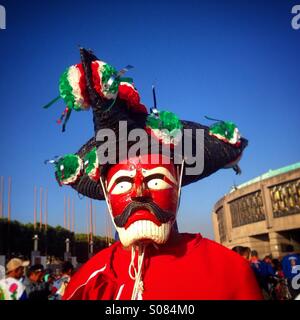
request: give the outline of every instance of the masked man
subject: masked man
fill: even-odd
[[[247,143],[246,139],[240,137],[238,130],[233,123],[220,121],[208,127],[192,122],[181,120],[171,112],[159,111],[155,107],[148,113],[130,79],[122,77],[129,67],[125,68],[118,72],[112,67],[96,58],[91,52],[81,48],[81,57],[82,63],[71,67],[62,75],[60,82],[60,94],[67,104],[66,119],[68,119],[72,110],[82,110],[92,106],[95,136],[90,140],[75,154],[69,154],[54,160],[56,171],[56,177],[60,185],[70,185],[80,193],[94,199],[106,200],[112,218],[120,239],[108,248],[103,250],[90,259],[72,278],[62,299],[88,299],[92,300],[105,299],[233,299],[260,299],[261,295],[252,271],[247,262],[237,254],[226,248],[197,234],[179,233],[177,228],[176,217],[179,205],[181,187],[203,178],[222,168],[232,167],[239,172],[237,164]],[[196,155],[198,147],[202,147],[202,170],[192,170],[191,159]],[[129,137],[134,130],[141,130],[138,149]],[[126,123],[126,130],[122,127],[121,123]],[[179,158],[183,149],[187,151]]]

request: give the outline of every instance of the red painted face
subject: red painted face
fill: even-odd
[[[111,205],[113,216],[117,227],[124,227],[127,229],[129,225],[138,220],[148,220],[152,221],[159,226],[163,223],[175,218],[177,206],[178,185],[177,184],[177,173],[174,164],[162,164],[167,161],[167,157],[160,155],[143,155],[143,156],[131,158],[125,162],[115,165],[109,169],[106,183],[108,194],[108,199]]]

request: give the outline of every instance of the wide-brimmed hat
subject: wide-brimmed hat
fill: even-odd
[[[248,141],[240,135],[238,128],[234,123],[227,121],[215,120],[211,126],[206,126],[199,123],[179,119],[174,113],[167,111],[158,111],[155,106],[149,114],[147,108],[141,103],[139,94],[130,78],[123,78],[124,73],[132,67],[130,65],[118,72],[111,66],[98,59],[91,51],[80,48],[81,63],[68,68],[60,80],[60,95],[66,103],[67,107],[64,113],[65,121],[69,119],[72,110],[78,111],[92,108],[95,135],[74,154],[68,154],[53,160],[56,168],[56,177],[60,185],[69,185],[81,194],[94,199],[105,200],[99,179],[100,174],[104,173],[109,165],[114,163],[104,163],[98,157],[97,149],[102,143],[96,137],[100,129],[111,129],[116,136],[115,144],[110,146],[117,155],[123,140],[127,140],[127,147],[132,146],[128,141],[128,135],[119,131],[119,125],[120,121],[126,122],[127,133],[134,129],[143,129],[147,134],[144,142],[149,147],[145,151],[151,153],[153,142],[157,143],[159,152],[163,153],[164,148],[168,147],[170,158],[173,159],[177,156],[176,145],[184,142],[186,137],[192,142],[192,151],[190,155],[184,155],[185,162],[182,180],[182,186],[188,185],[212,174],[222,168],[234,167],[236,174],[240,172],[237,164]],[[203,153],[203,171],[192,174],[187,174],[187,169],[191,166],[188,156],[193,157],[198,146],[197,132],[200,128],[203,133],[203,142],[201,146]],[[118,158],[117,161],[124,160]]]

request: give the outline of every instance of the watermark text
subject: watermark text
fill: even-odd
[[[292,17],[291,24],[293,29],[296,30],[300,29],[300,4],[298,5],[293,6],[292,10],[291,11],[292,14],[294,14],[293,19]]]
[[[6,29],[6,10],[4,6],[2,5],[0,5],[0,29]]]

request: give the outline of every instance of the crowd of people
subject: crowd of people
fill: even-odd
[[[74,270],[72,263],[68,261],[63,262],[61,266],[60,271],[58,274],[49,269],[45,269],[42,264],[36,264],[30,265],[29,261],[24,260],[17,258],[13,258],[6,264],[6,277],[0,280],[0,300],[61,300],[64,293],[65,289],[69,282]]]
[[[29,261],[24,260],[17,258],[13,258],[6,264],[6,274],[5,278],[0,280],[0,300],[61,300],[68,284],[75,271],[71,262],[66,261],[61,264],[60,272],[56,273],[46,268],[41,264],[30,265]],[[243,246],[237,246],[231,249],[237,253],[248,261],[256,277],[258,283],[266,300],[285,300],[300,299],[300,288],[295,287],[295,282],[293,285],[293,278],[300,273],[300,255],[294,252],[292,245],[287,247],[288,253],[280,259],[272,258],[272,255],[267,255],[262,259],[260,259],[257,251]]]
[[[231,249],[248,261],[256,277],[258,283],[266,300],[285,300],[300,299],[300,285],[297,284],[297,281],[292,282],[299,273],[300,275],[300,255],[294,252],[293,246],[289,245],[287,247],[287,254],[280,259],[273,258],[272,255],[267,255],[262,259],[260,259],[256,250],[252,250],[248,247],[241,246],[237,246]]]

